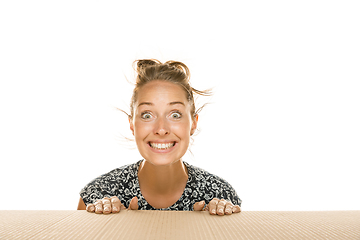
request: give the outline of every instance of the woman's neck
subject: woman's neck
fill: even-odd
[[[188,177],[187,173],[187,169],[181,159],[169,165],[164,166],[160,166],[154,165],[148,161],[144,160],[139,167],[138,176],[141,191],[144,192],[150,193],[153,195],[171,195],[180,191],[183,191],[186,185]]]

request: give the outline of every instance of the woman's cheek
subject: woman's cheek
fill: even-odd
[[[185,122],[181,122],[173,126],[173,132],[180,136],[184,139],[185,138],[190,137],[190,127],[188,123],[184,121]]]

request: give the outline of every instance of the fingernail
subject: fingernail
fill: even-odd
[[[110,209],[109,207],[104,207],[104,209],[103,210],[107,212],[111,210]]]
[[[117,207],[113,207],[113,211],[116,211],[114,212],[118,211],[118,208]]]
[[[223,209],[219,209],[219,211],[218,209],[219,213],[223,213]]]
[[[94,211],[94,207],[89,207],[89,211]]]
[[[214,214],[216,213],[216,210],[214,209],[210,212]]]

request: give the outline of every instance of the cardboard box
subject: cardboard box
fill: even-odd
[[[111,214],[107,215],[91,213],[84,211],[7,211],[0,211],[0,239],[133,239],[202,239],[206,240],[213,239],[303,239],[347,239],[360,239],[360,211],[345,211],[293,212],[243,212],[227,216],[213,216],[206,212],[148,211],[136,211],[124,210],[117,214]]]

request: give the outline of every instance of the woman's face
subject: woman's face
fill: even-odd
[[[139,89],[137,102],[135,102],[133,118],[130,121],[130,128],[134,135],[139,152],[147,161],[155,165],[168,165],[180,160],[187,150],[190,142],[190,137],[195,131],[197,124],[197,118],[193,120],[190,113],[191,107],[186,97],[185,90],[180,86],[176,84],[168,82],[156,80],[146,84]]]

